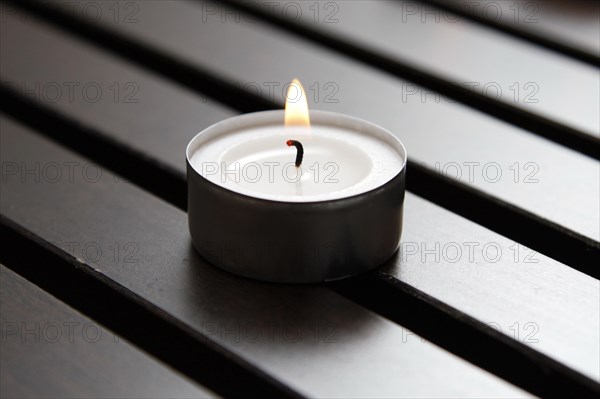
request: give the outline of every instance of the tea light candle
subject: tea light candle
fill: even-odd
[[[309,115],[304,92],[299,82],[295,81],[290,86],[285,111],[268,111],[238,116],[213,125],[193,138],[187,148],[188,196],[189,227],[194,246],[201,255],[217,266],[242,276],[274,282],[303,283],[327,281],[355,275],[382,264],[397,251],[400,239],[405,182],[406,151],[399,139],[387,130],[366,121],[340,114],[313,110]]]

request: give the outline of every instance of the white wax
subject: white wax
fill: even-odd
[[[338,114],[319,111],[311,111],[311,129],[297,127],[289,128],[283,127],[283,111],[269,111],[236,117],[212,126],[194,138],[188,148],[188,158],[194,170],[213,183],[238,193],[267,200],[291,202],[313,202],[345,198],[372,190],[388,182],[400,172],[405,165],[406,153],[403,146],[397,138],[382,128],[364,121]],[[296,148],[285,145],[288,139],[300,141],[304,148],[304,157],[300,168],[295,168]]]

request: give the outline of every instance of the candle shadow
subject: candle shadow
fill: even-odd
[[[372,346],[377,340],[376,335],[381,332],[382,318],[336,293],[324,285],[297,285],[260,282],[237,276],[211,265],[198,254],[190,242],[188,250],[184,280],[187,285],[181,294],[189,307],[190,315],[202,329],[203,333],[236,352],[260,358],[269,359],[270,363],[285,362],[285,367],[289,366],[289,358],[303,359],[307,362],[316,361],[310,358],[325,358],[329,355],[355,351],[368,343]]]

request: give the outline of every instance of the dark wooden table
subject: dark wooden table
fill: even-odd
[[[546,396],[597,397],[600,393],[600,7],[597,2],[563,1],[305,1],[249,2],[229,0],[218,3],[195,1],[14,1],[1,2],[0,72],[1,228],[0,276],[1,322],[0,395],[4,397],[497,397]],[[320,285],[275,285],[238,278],[207,264],[191,247],[186,218],[185,146],[198,131],[235,114],[283,107],[283,86],[297,76],[308,90],[309,106],[366,118],[395,132],[407,146],[409,157],[404,227],[400,251],[389,263],[372,272],[347,280]]]

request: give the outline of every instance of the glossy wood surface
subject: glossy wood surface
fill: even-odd
[[[377,123],[398,134],[407,147],[412,160],[510,203],[597,241],[600,237],[600,211],[595,200],[596,193],[600,191],[600,172],[597,161],[577,153],[453,102],[443,100],[437,101],[434,93],[425,96],[423,102],[420,91],[417,95],[407,95],[407,91],[416,87],[412,84],[323,49],[297,37],[254,21],[243,18],[222,21],[220,12],[208,14],[199,2],[140,2],[140,19],[134,24],[117,24],[102,19],[98,22],[151,44],[176,58],[182,58],[267,98],[282,102],[285,85],[296,76],[309,88],[315,92],[310,94],[312,107],[355,115]],[[238,62],[241,54],[247,55],[242,63]],[[179,21],[175,25],[164,21]]]
[[[525,394],[493,376],[420,339],[407,339],[405,330],[323,287],[273,285],[242,279],[221,271],[201,260],[191,246],[184,213],[122,180],[117,181],[107,170],[96,182],[76,174],[72,183],[67,179],[22,183],[20,179],[8,179],[3,185],[2,214],[65,251],[69,242],[87,243],[94,242],[104,255],[95,261],[76,253],[80,265],[99,277],[106,278],[158,309],[181,324],[195,336],[210,341],[282,381],[307,396],[342,396],[349,397],[380,396],[479,396],[495,391],[497,396],[520,396]],[[70,162],[87,163],[84,159],[41,138],[6,118],[2,118],[2,158],[7,162],[48,164]],[[117,243],[128,252],[122,257],[107,256],[109,249]],[[370,366],[357,368],[357,363]]]
[[[600,332],[593,327],[598,324],[600,295],[598,281],[413,195],[407,197],[402,249],[403,255],[396,257],[383,273],[415,287],[487,324],[493,325],[509,336],[567,364],[594,379],[600,378],[597,358],[589,355],[590,348],[599,348]],[[80,63],[70,71],[48,58],[44,68],[31,67],[26,71],[34,76],[22,82],[62,82],[70,79],[79,82],[97,82],[104,88],[116,82],[134,82],[139,88],[135,103],[116,103],[111,93],[92,105],[83,98],[71,101],[66,97],[54,103],[41,100],[83,124],[99,129],[125,145],[133,147],[163,165],[173,166],[182,176],[185,172],[185,162],[182,154],[190,138],[212,120],[234,114],[209,100],[183,91],[169,83],[155,79],[150,80],[144,71],[107,56],[98,54],[95,49],[53,30],[44,30],[42,26],[30,31],[31,38],[26,45],[32,55],[39,53],[41,48],[49,49],[56,54],[74,54]],[[498,303],[512,303],[512,306],[498,306]],[[154,115],[148,119],[142,116],[149,113]],[[554,321],[558,313],[560,322]],[[31,61],[32,66],[41,64]]]
[[[190,381],[136,348],[108,329],[79,313],[0,264],[0,317],[2,328],[2,336],[0,366],[0,391],[3,398],[72,398],[93,397],[116,398],[129,397],[150,398],[161,397],[184,398],[212,398],[217,396]]]

